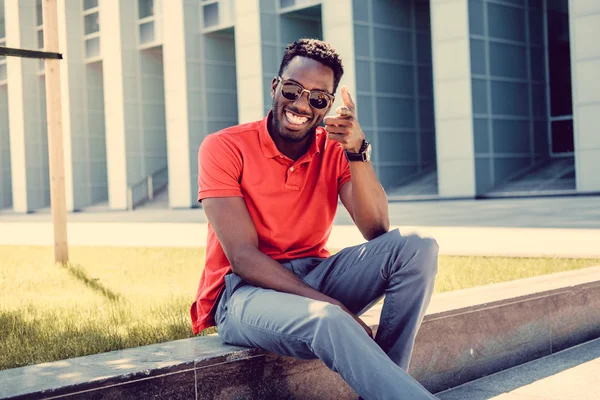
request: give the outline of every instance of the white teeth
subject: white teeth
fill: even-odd
[[[306,117],[300,117],[293,114],[289,112],[286,112],[285,115],[289,122],[293,124],[300,125],[308,121],[308,118]]]

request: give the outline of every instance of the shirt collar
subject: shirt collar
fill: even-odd
[[[269,111],[268,115],[262,120],[259,126],[259,140],[262,151],[265,157],[270,158],[278,157],[283,155],[276,146],[268,131],[268,122],[272,115],[272,111]],[[317,127],[315,137],[310,146],[306,154],[301,157],[300,160],[310,160],[316,154],[320,153],[322,145],[325,141],[326,134],[323,128],[319,126]]]

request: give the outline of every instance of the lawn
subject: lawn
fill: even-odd
[[[16,247],[0,246],[0,369],[8,368],[184,338],[192,336],[189,315],[189,308],[194,296],[204,262],[204,249],[142,248],[98,248],[74,247],[70,249],[71,264],[65,267],[53,263],[52,249],[48,247]],[[600,259],[537,259],[485,257],[441,257],[435,292],[441,292],[591,266],[600,264]]]

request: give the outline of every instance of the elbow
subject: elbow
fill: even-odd
[[[235,251],[228,257],[232,271],[235,274],[243,278],[245,274],[245,270],[244,268],[248,263],[248,259],[250,258],[248,254],[248,249],[244,248],[240,248]]]
[[[363,233],[363,237],[368,241],[372,240],[388,232],[390,228],[390,224],[388,219],[384,220],[386,221],[383,221],[379,224],[372,226],[371,229],[370,229]]]

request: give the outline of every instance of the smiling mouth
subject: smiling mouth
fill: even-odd
[[[293,125],[300,126],[304,124],[308,121],[308,117],[304,117],[298,116],[288,111],[285,111],[285,116],[288,122]]]

